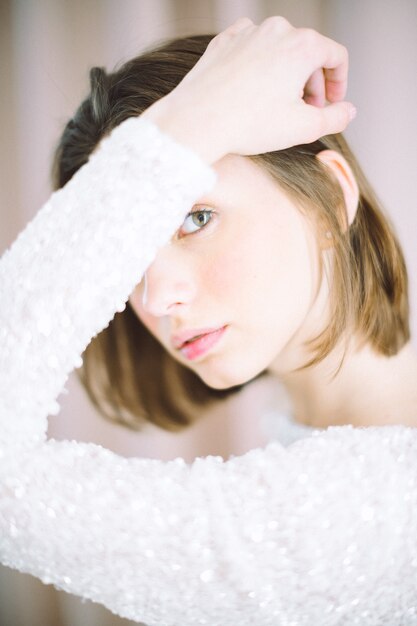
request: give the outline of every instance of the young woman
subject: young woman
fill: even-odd
[[[345,143],[339,136],[355,112],[345,101],[348,59],[344,48],[312,31],[294,28],[282,18],[268,18],[259,26],[244,18],[215,38],[193,38],[170,44],[110,78],[95,70],[92,94],[67,126],[56,158],[57,191],[1,259],[0,553],[2,562],[68,591],[104,604],[117,614],[152,625],[301,624],[417,624],[416,430],[415,357],[409,345],[406,272],[398,245]],[[192,463],[123,458],[92,444],[46,440],[47,416],[60,410],[55,400],[93,336],[83,377],[95,402],[131,419],[154,409],[159,424],[187,424],[190,403],[207,402],[210,387],[222,394],[269,369],[285,382],[293,401],[295,420],[316,426],[345,425],[315,432],[286,449],[277,442],[226,462],[211,456]],[[174,376],[181,381],[183,406],[164,384]]]

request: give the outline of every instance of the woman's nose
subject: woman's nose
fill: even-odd
[[[148,268],[143,278],[144,283],[142,295],[142,307],[149,314],[159,317],[172,314],[176,308],[190,304],[194,300],[195,290],[195,277],[190,261],[182,251],[175,250],[173,244],[168,244],[159,251],[154,261]]]

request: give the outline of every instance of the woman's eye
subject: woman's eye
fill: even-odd
[[[190,234],[200,230],[208,224],[212,217],[213,211],[209,210],[200,210],[191,213],[186,217],[180,230],[181,234]]]

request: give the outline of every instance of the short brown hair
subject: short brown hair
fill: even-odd
[[[344,138],[340,134],[325,137],[313,143],[250,157],[258,165],[268,172],[279,185],[297,201],[301,209],[314,214],[331,231],[334,248],[334,265],[331,292],[331,321],[328,327],[310,343],[312,358],[303,367],[309,367],[326,357],[349,327],[381,354],[394,355],[410,338],[407,274],[403,255],[393,229],[379,207],[379,203]],[[198,408],[214,400],[220,400],[237,391],[240,387],[224,390],[211,389],[194,373],[174,360],[142,324],[128,303],[124,313],[117,313],[108,327],[92,340],[83,355],[83,366],[77,372],[92,402],[104,416],[136,429],[147,420],[167,430],[179,430],[192,423],[198,415]],[[91,92],[68,123],[55,152],[53,167],[53,184],[55,189],[61,188],[88,159],[99,141],[126,118],[139,115],[155,101],[172,91],[199,59],[214,35],[210,34],[171,39],[129,61],[112,73],[106,73],[101,67],[90,70]],[[353,224],[347,230],[343,196],[339,185],[315,155],[325,149],[333,149],[342,154],[350,165],[358,183],[360,195],[358,210]]]

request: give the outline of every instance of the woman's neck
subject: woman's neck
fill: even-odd
[[[293,409],[293,416],[296,421],[316,427],[351,424],[355,426],[370,426],[396,424],[417,427],[417,356],[409,342],[397,355],[390,357],[379,355],[368,345],[349,349],[338,374],[333,377],[340,363],[341,349],[336,349],[321,362],[314,366],[305,370],[284,374],[279,372],[279,377],[288,392]]]

